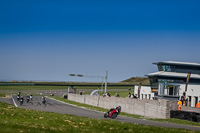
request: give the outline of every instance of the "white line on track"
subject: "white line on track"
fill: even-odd
[[[12,95],[11,96],[15,106],[18,107],[17,104],[16,104],[14,99]]]

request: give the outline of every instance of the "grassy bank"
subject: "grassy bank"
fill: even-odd
[[[140,125],[136,124],[126,123],[110,120],[104,120],[94,119],[83,117],[79,117],[70,115],[53,113],[49,112],[44,112],[40,111],[30,110],[19,108],[17,108],[11,105],[3,103],[0,102],[0,129],[1,133],[20,132],[31,132],[29,133],[44,132],[51,133],[51,132],[55,133],[74,132],[91,132],[95,133],[102,132],[121,132],[135,132],[139,133],[148,132],[175,132],[173,133],[180,132],[194,132],[192,131],[180,129],[175,129],[159,127]]]

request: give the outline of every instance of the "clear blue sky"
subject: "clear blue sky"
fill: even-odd
[[[28,80],[51,81],[80,81],[101,82],[101,79],[72,77],[67,75],[71,73],[89,75],[105,75],[105,71],[108,70],[108,82],[117,82],[131,77],[140,76],[157,71],[157,67],[151,63],[159,61],[180,61],[200,63],[199,57],[200,53],[200,0],[171,0],[163,1],[159,0],[143,1],[133,1],[103,0],[99,1],[91,0],[75,0],[71,1],[59,0],[36,0],[32,1],[22,0],[0,0],[0,80]]]

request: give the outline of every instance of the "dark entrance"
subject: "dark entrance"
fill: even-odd
[[[174,88],[173,90],[174,86],[169,86],[169,95],[173,95],[173,94]]]

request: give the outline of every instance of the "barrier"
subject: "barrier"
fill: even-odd
[[[177,110],[177,101],[171,101],[163,99],[156,100],[138,99],[123,98],[117,97],[108,97],[96,96],[84,95],[72,94],[68,94],[68,99],[72,101],[75,101],[81,103],[88,104],[94,106],[101,107],[107,109],[109,109],[117,106],[121,106],[122,108],[122,112],[125,112],[131,114],[139,115],[152,118],[170,118],[170,111],[173,110]]]

